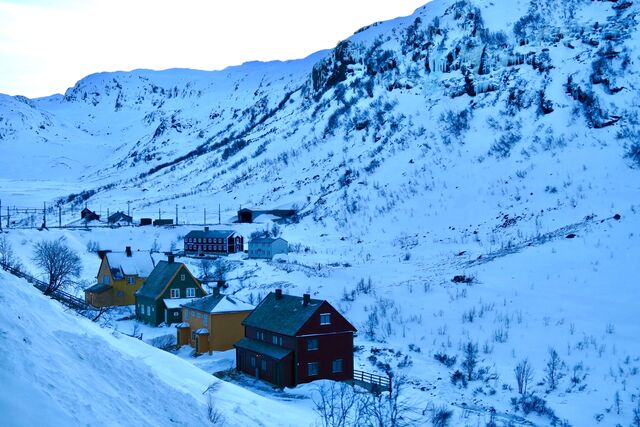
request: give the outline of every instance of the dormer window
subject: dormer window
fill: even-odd
[[[331,314],[329,313],[323,313],[321,314],[320,315],[320,325],[330,325],[331,323]]]

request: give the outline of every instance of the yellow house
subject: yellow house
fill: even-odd
[[[254,306],[240,301],[234,297],[220,294],[219,288],[214,288],[214,294],[196,299],[187,304],[183,305],[182,312],[183,323],[176,325],[177,331],[177,345],[190,345],[199,353],[230,350],[236,342],[244,337],[244,327],[241,322],[253,311]]]
[[[97,275],[97,284],[85,289],[85,301],[96,307],[135,305],[135,293],[142,285],[153,269],[154,265],[150,252],[132,252],[131,247],[126,247],[125,252],[100,251],[101,263]]]

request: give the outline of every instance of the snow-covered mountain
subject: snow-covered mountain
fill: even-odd
[[[247,64],[214,72],[177,70],[98,74],[86,77],[64,94],[36,100],[0,97],[0,177],[5,201],[28,193],[35,205],[56,199],[74,220],[79,204],[123,210],[129,200],[135,215],[180,211],[180,222],[201,223],[203,208],[222,208],[226,219],[240,206],[298,206],[299,222],[282,227],[285,237],[299,249],[284,266],[260,264],[247,280],[232,282],[237,293],[248,298],[286,282],[291,292],[311,291],[348,309],[361,331],[358,361],[362,369],[379,369],[410,354],[414,366],[403,365],[421,399],[473,407],[472,413],[510,412],[514,365],[527,356],[537,369],[536,391],[547,399],[559,417],[574,425],[591,425],[597,421],[629,423],[640,395],[637,311],[638,237],[640,189],[637,170],[640,165],[638,3],[630,1],[553,0],[433,1],[407,17],[368,26],[331,49],[297,61]],[[432,358],[440,352],[460,356],[463,344],[477,342],[493,378],[460,389],[449,382],[452,371]],[[543,370],[549,347],[557,348],[567,365],[560,389],[549,392]],[[617,391],[626,405],[621,415],[611,408]],[[475,278],[470,286],[451,283],[455,275]],[[375,293],[367,293],[357,281],[371,277]]]

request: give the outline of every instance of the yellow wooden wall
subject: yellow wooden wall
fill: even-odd
[[[242,311],[244,312],[213,314],[211,315],[210,324],[210,348],[216,351],[223,351],[231,349],[235,343],[244,337],[244,328],[242,322],[252,311]]]

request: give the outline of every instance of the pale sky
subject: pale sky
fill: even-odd
[[[104,71],[126,71],[141,68],[153,69],[184,68],[215,70],[253,60],[281,60],[301,58],[319,50],[331,48],[360,28],[374,22],[408,15],[429,0],[184,0],[180,1],[158,0],[0,0],[0,93],[37,97],[60,93],[88,74]]]

